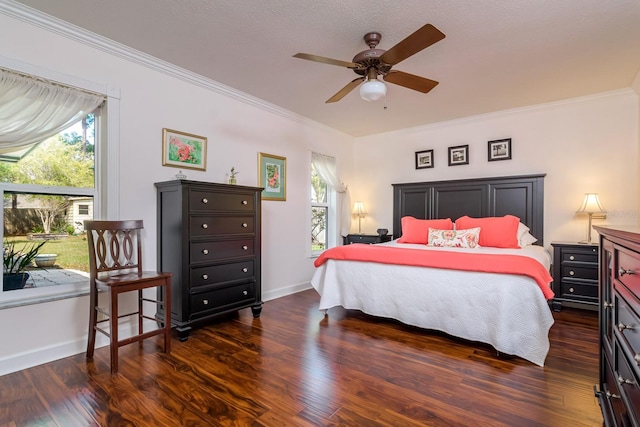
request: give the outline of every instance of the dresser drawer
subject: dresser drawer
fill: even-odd
[[[254,278],[254,260],[246,261],[203,267],[193,268],[190,270],[191,288],[195,287],[219,284],[234,281],[238,281],[242,280],[247,281]]]
[[[255,208],[253,194],[240,194],[217,192],[192,190],[189,195],[189,206],[192,211],[214,211],[218,212],[223,211],[240,211],[253,212]]]
[[[616,246],[615,251],[616,261],[618,261],[614,264],[617,268],[614,273],[616,278],[635,294],[640,294],[640,254],[628,251],[627,249]]]
[[[196,263],[209,262],[227,258],[246,256],[253,256],[255,253],[255,238],[245,238],[243,239],[226,240],[220,241],[196,242],[190,243],[190,263]]]
[[[192,314],[204,313],[214,311],[223,311],[228,309],[232,309],[237,306],[245,305],[250,301],[255,299],[255,284],[251,282],[222,288],[211,291],[194,294],[190,297]]]
[[[203,216],[192,216],[189,221],[190,225],[190,234],[194,237],[229,235],[246,234],[253,234],[255,231],[254,224],[256,219],[252,216],[219,217]]]
[[[592,266],[584,266],[572,264],[563,264],[562,269],[562,277],[565,278],[583,279],[592,280],[597,283],[598,278],[598,274],[597,263]]]
[[[617,371],[616,380],[622,396],[624,398],[631,404],[629,417],[635,420],[640,413],[640,386],[635,372],[630,365],[622,349],[616,347],[616,361]]]
[[[628,302],[629,295],[624,292],[619,291],[614,294],[614,306],[615,314],[613,327],[616,331],[622,346],[627,348],[631,358],[637,356],[640,362],[640,320],[637,314],[632,308]],[[638,365],[634,362],[637,370]]]
[[[610,406],[611,412],[607,410],[605,413],[612,413],[616,420],[616,426],[628,426],[632,425],[629,421],[629,417],[623,403],[618,381],[617,376],[614,371],[611,364],[606,355],[603,355],[604,364],[602,373],[602,390],[606,401],[602,403]],[[624,425],[623,420],[629,423]]]

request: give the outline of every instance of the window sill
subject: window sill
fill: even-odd
[[[82,296],[89,294],[89,286],[88,281],[77,283],[56,285],[42,288],[29,288],[12,291],[5,291],[0,293],[0,310],[5,309],[60,300]]]

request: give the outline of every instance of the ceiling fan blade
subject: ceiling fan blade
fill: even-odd
[[[337,60],[320,56],[310,54],[302,53],[297,53],[292,57],[309,60],[326,64],[333,65],[350,68],[357,68],[360,66],[357,64],[352,62]]]
[[[439,82],[422,77],[400,71],[394,71],[396,70],[388,72],[384,77],[385,81],[392,83],[411,89],[424,93],[427,93],[440,83]]]
[[[390,65],[394,65],[437,42],[445,38],[445,34],[444,34],[431,24],[427,24],[422,27],[388,50],[380,57],[380,60],[385,63]]]
[[[361,77],[353,80],[345,86],[339,91],[324,103],[331,103],[336,102],[340,100],[359,85],[365,78]]]

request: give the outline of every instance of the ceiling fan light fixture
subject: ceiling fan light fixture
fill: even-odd
[[[364,82],[360,87],[360,94],[361,98],[367,101],[376,101],[384,97],[386,94],[387,89],[385,84],[376,78],[377,79],[369,79]]]

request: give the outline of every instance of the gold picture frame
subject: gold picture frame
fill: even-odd
[[[258,168],[259,186],[263,188],[262,195],[262,200],[286,201],[286,157],[269,154],[260,152],[258,158]]]
[[[162,165],[184,169],[206,170],[207,137],[177,131],[171,129],[163,128],[162,139]]]

